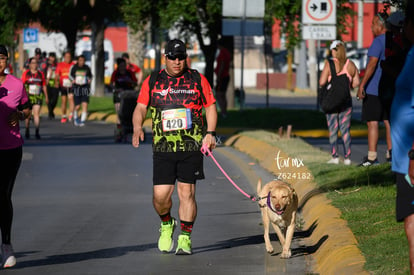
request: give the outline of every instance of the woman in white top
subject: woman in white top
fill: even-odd
[[[331,147],[331,151],[332,159],[327,162],[331,164],[339,164],[337,142],[338,134],[338,130],[341,130],[342,138],[344,145],[344,165],[351,165],[350,157],[351,153],[351,143],[350,126],[352,110],[352,100],[349,100],[338,113],[334,113],[326,114],[326,116],[329,132],[329,139]],[[349,79],[350,89],[359,86],[359,75],[358,70],[353,62],[346,58],[346,50],[342,41],[336,40],[331,43],[330,48],[334,63],[337,75],[346,74]],[[326,59],[324,67],[319,80],[319,85],[322,86],[326,84],[331,78],[330,64]]]

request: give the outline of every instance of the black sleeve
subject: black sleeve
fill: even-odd
[[[18,110],[21,111],[25,109],[30,108],[30,103],[28,100],[26,103],[22,104],[17,107]]]
[[[91,69],[88,65],[87,77],[92,78],[93,77],[91,71]]]

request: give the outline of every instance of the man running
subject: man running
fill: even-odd
[[[127,69],[133,72],[134,73],[136,78],[137,78],[137,81],[138,87],[142,82],[143,73],[140,67],[135,64],[130,62],[129,54],[128,53],[124,53],[123,52],[122,57],[126,62]]]

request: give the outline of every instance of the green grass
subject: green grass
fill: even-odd
[[[402,223],[397,223],[395,219],[395,189],[394,185],[374,185],[359,185],[361,191],[342,194],[334,193],[329,193],[328,197],[332,200],[334,205],[342,211],[342,218],[348,221],[348,225],[358,240],[359,246],[367,261],[365,268],[373,274],[409,274],[408,253],[408,246]],[[341,190],[344,192],[355,190],[356,186],[352,188],[348,188]],[[390,167],[382,167],[382,170],[388,170]]]
[[[242,134],[262,140],[277,147],[292,157],[297,157],[303,159],[304,164],[309,168],[313,175],[318,188],[332,200],[332,204],[337,207],[353,232],[358,242],[359,247],[367,261],[365,267],[371,274],[409,274],[408,251],[408,246],[402,223],[397,223],[395,216],[395,199],[396,193],[394,176],[388,163],[366,168],[354,166],[334,165],[326,165],[326,161],[330,158],[329,154],[311,146],[299,138],[281,139],[274,133],[262,130],[241,132]]]
[[[88,107],[88,111],[91,113],[96,112],[102,112],[110,114],[114,114],[115,112],[112,96],[99,97],[91,96],[90,98],[90,102]]]
[[[288,110],[282,109],[271,108],[267,109],[246,109],[240,112],[240,111],[233,110],[229,111],[226,119],[218,119],[218,127],[237,127],[251,129],[271,129],[276,131],[279,127],[283,126],[292,125],[293,130],[325,129],[327,129],[326,119],[324,114],[322,112],[311,110]],[[351,125],[353,129],[366,129],[366,124],[353,120]]]
[[[104,97],[100,97],[90,96],[89,100],[90,100],[89,104],[88,105],[88,111],[89,113],[100,112],[107,113],[108,115],[113,114],[115,114],[115,111],[113,102],[112,95],[107,95]],[[61,105],[61,98],[59,95],[58,101],[56,106],[59,108]]]

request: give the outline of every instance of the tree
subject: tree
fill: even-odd
[[[4,0],[0,0],[0,44],[6,45],[12,47],[14,43],[15,37],[15,32],[17,28],[22,22],[19,18],[26,18],[28,13],[29,7],[26,1]]]
[[[206,59],[206,70],[205,74],[210,83],[213,84],[214,63],[217,46],[217,41],[221,32],[221,12],[222,0],[172,0],[168,1],[164,0],[151,1],[139,0],[124,0],[124,4],[122,8],[125,21],[132,27],[139,29],[143,29],[150,21],[153,28],[157,29],[158,36],[161,36],[160,32],[161,28],[168,29],[174,26],[182,36],[187,38],[192,34],[196,35],[201,49]]]
[[[92,0],[52,0],[46,1],[36,0],[31,2],[33,13],[32,18],[39,21],[46,29],[53,31],[60,31],[64,33],[68,41],[68,49],[74,52],[77,37],[77,32],[88,28],[92,30],[92,51],[96,53],[95,74],[94,76],[96,85],[95,88],[95,95],[99,96],[103,96],[104,92],[104,50],[103,46],[104,36],[104,31],[108,22],[118,21],[121,18],[120,9],[121,0],[102,0],[98,1]]]
[[[23,20],[28,17],[29,10],[29,6],[26,1],[6,0],[0,0],[0,44],[6,45],[9,50],[10,64],[14,64],[14,50],[17,46],[16,42],[18,42],[18,37],[16,36],[16,32],[19,27],[23,25],[24,21]]]

